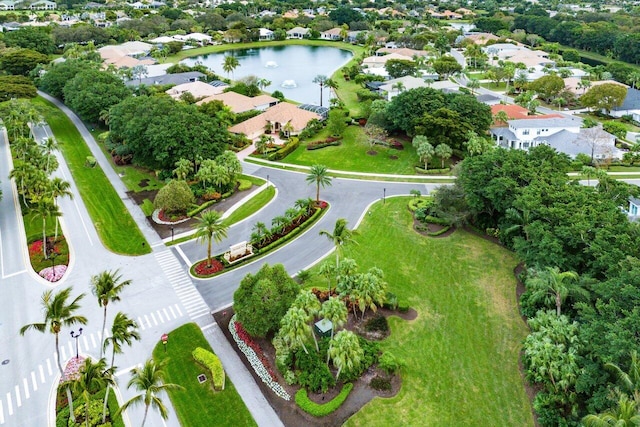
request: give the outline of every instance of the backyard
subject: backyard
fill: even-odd
[[[496,244],[460,229],[446,239],[421,236],[412,229],[413,219],[407,208],[407,198],[391,198],[383,205],[379,203],[373,206],[358,230],[357,245],[346,248],[346,256],[354,258],[362,270],[377,266],[385,272],[390,291],[396,294],[402,305],[406,303],[418,312],[418,318],[408,323],[397,318],[390,318],[391,336],[382,343],[382,348],[391,351],[403,360],[402,387],[397,396],[387,399],[375,398],[347,421],[347,426],[432,425],[485,425],[489,419],[492,425],[533,426],[532,412],[519,369],[518,360],[521,343],[528,331],[517,310],[516,281],[512,272],[517,263],[513,254]],[[322,288],[326,283],[321,277],[313,274],[312,284]]]

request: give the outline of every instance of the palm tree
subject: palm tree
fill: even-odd
[[[223,71],[227,73],[228,75],[232,75],[233,71],[240,65],[238,59],[234,56],[228,55],[224,57],[223,67]]]
[[[288,138],[292,136],[292,134],[294,131],[295,130],[291,120],[289,120],[283,125],[282,130],[284,132],[284,136]]]
[[[402,93],[402,92],[405,88],[405,86],[401,81],[393,84],[392,85],[392,89],[396,91],[397,94]]]
[[[257,82],[257,86],[262,90],[263,90],[270,85],[271,85],[272,82],[269,80],[264,78],[260,78]]]
[[[358,338],[356,334],[347,330],[342,330],[336,334],[334,338],[330,342],[330,346],[328,352],[332,360],[334,365],[337,369],[336,379],[338,379],[341,372],[346,369],[350,371],[350,370],[358,368],[364,356],[364,352],[360,346]]]
[[[318,75],[311,81],[314,83],[318,84],[320,88],[320,107],[322,107],[323,103],[323,89],[326,84],[328,79],[327,76],[323,75]]]
[[[187,159],[181,158],[174,165],[177,167],[171,172],[180,180],[186,180],[189,175],[193,172],[193,165],[191,161]]]
[[[309,336],[313,334],[311,328],[308,323],[308,316],[304,309],[292,305],[281,320],[281,327],[278,333],[287,345],[292,349],[302,347],[305,353],[309,353],[304,342],[308,340]]]
[[[107,315],[107,307],[110,302],[115,302],[120,300],[120,294],[124,289],[124,288],[133,282],[130,280],[121,280],[122,276],[119,274],[119,270],[113,271],[104,271],[91,277],[91,286],[92,292],[96,297],[98,301],[98,305],[103,308],[103,313],[102,338],[104,341]],[[103,348],[101,345],[100,352],[100,359],[103,355]]]
[[[14,168],[10,171],[9,178],[14,180],[19,183],[20,187],[20,193],[22,197],[24,205],[28,207],[30,205],[27,203],[26,196],[27,192],[25,187],[28,182],[32,179],[35,173],[35,169],[33,165],[25,161],[17,160],[14,165]]]
[[[301,212],[297,209],[294,207],[290,207],[292,208],[288,208],[285,212],[284,215],[290,223],[293,223],[296,218],[299,218]]]
[[[41,300],[44,313],[44,318],[43,322],[24,325],[20,330],[20,335],[24,335],[27,330],[32,329],[44,333],[48,331],[55,336],[56,360],[61,377],[65,376],[60,358],[59,339],[59,334],[63,326],[72,326],[76,324],[87,325],[87,319],[83,316],[74,313],[80,308],[79,302],[86,294],[81,294],[69,303],[68,301],[72,288],[66,288],[53,295],[53,290],[48,290],[43,293]],[[68,387],[67,390],[67,396],[69,404],[71,420],[75,421],[71,391]]]
[[[76,394],[83,398],[85,407],[85,426],[89,427],[89,409],[92,395],[106,387],[114,383],[114,379],[110,370],[106,368],[106,363],[104,358],[100,358],[97,362],[93,363],[90,358],[86,358],[79,371],[80,375],[78,379],[73,382],[72,388]],[[107,397],[109,392],[107,388]],[[103,419],[106,418],[103,414]]]
[[[294,206],[301,210],[305,215],[309,215],[311,212],[314,206],[314,202],[312,198],[304,198],[302,199],[298,199],[294,204]]]
[[[533,288],[532,297],[538,300],[543,298],[547,295],[552,296],[556,306],[556,315],[561,316],[561,308],[563,303],[569,295],[575,295],[581,297],[587,297],[589,293],[578,282],[579,277],[577,273],[570,271],[561,272],[558,267],[549,267],[531,280],[527,281],[527,286]]]
[[[425,170],[429,169],[428,168],[428,163],[435,153],[435,149],[434,149],[433,145],[428,142],[423,143],[419,144],[416,151],[421,161],[423,161],[425,166]]]
[[[131,371],[132,376],[127,385],[127,389],[133,387],[142,393],[134,397],[122,405],[116,414],[116,417],[130,406],[142,403],[146,406],[141,427],[144,427],[150,406],[152,406],[158,410],[163,419],[168,419],[168,413],[167,409],[158,395],[162,390],[184,390],[182,386],[170,383],[163,383],[165,374],[164,369],[168,359],[156,363],[153,359],[148,359],[141,368],[135,368]]]
[[[44,258],[48,260],[48,251],[46,233],[46,222],[49,217],[55,218],[56,223],[61,215],[59,208],[55,205],[51,199],[43,199],[36,205],[32,209],[42,220],[42,228],[43,250]]]
[[[140,336],[137,330],[138,326],[136,322],[128,317],[123,312],[118,312],[115,317],[111,329],[111,336],[104,340],[103,351],[106,351],[108,345],[112,345],[112,354],[110,368],[111,373],[113,373],[115,368],[115,354],[122,354],[122,344],[132,345],[133,340],[139,340]],[[103,405],[103,423],[106,423],[106,416],[110,384],[108,384]]]
[[[307,315],[308,322],[313,321],[320,311],[321,307],[320,301],[318,299],[310,290],[301,290],[294,301],[292,306],[302,309]],[[312,333],[316,349],[319,353],[319,349],[316,337],[314,333]]]
[[[344,246],[350,243],[354,242],[353,237],[356,233],[355,231],[347,229],[347,220],[343,218],[339,218],[335,223],[333,233],[331,233],[325,230],[321,230],[318,235],[326,236],[334,245],[336,253],[336,270],[339,266],[339,257],[341,253]]]
[[[334,265],[328,261],[325,261],[320,267],[318,273],[322,275],[327,279],[328,283],[329,292],[331,292],[331,278],[337,276],[337,271]]]
[[[529,224],[532,222],[532,217],[530,209],[524,209],[520,211],[512,207],[506,209],[505,214],[505,219],[509,220],[513,225],[512,225],[505,229],[504,234],[509,235],[520,229],[524,232],[526,242],[529,240],[528,229]]]
[[[269,230],[263,222],[257,222],[252,229],[253,231],[252,235],[251,240],[257,244],[259,243],[263,243],[266,239]]]
[[[588,181],[588,185],[590,186],[590,181],[591,177],[596,175],[597,171],[596,167],[590,166],[583,166],[582,170],[581,171],[581,176],[586,177]]]
[[[360,280],[358,280],[356,292],[357,294],[357,304],[362,313],[362,317],[363,319],[367,308],[369,308],[375,312],[377,310],[378,304],[384,302],[387,284],[383,279],[383,274],[381,270],[377,268],[372,268],[368,273],[360,275]]]
[[[315,183],[317,188],[316,195],[316,204],[319,204],[320,200],[319,198],[320,190],[320,186],[324,187],[331,185],[331,178],[328,174],[328,168],[323,165],[316,164],[310,167],[309,173],[306,178],[308,184]]]
[[[581,419],[586,427],[605,427],[609,426],[626,427],[640,426],[640,410],[638,402],[634,399],[630,399],[626,394],[621,393],[618,398],[618,401],[615,408],[612,408],[602,413],[596,415],[590,414]]]
[[[452,149],[447,144],[441,143],[442,144],[438,144],[435,148],[435,153],[441,160],[441,168],[444,169],[445,160],[450,158],[452,155]]]
[[[473,78],[472,78],[468,80],[467,85],[468,88],[471,89],[471,94],[474,95],[475,91],[476,88],[477,90],[480,86],[480,82],[479,79]]]
[[[636,350],[631,352],[631,360],[628,371],[626,372],[616,364],[612,363],[606,363],[604,367],[615,375],[622,392],[632,395],[640,395],[640,358]]]
[[[275,233],[279,233],[282,232],[289,222],[289,220],[284,215],[280,215],[273,218],[271,224],[273,228],[272,228]]]
[[[348,311],[344,302],[338,298],[332,296],[322,304],[319,314],[322,317],[332,322],[331,337],[331,341],[334,337],[334,333],[336,329],[343,326],[347,322]],[[328,365],[330,357],[328,353],[326,364]]]
[[[71,184],[67,181],[65,181],[59,177],[55,177],[49,182],[50,186],[51,196],[55,205],[58,206],[57,201],[59,197],[68,197],[73,200],[73,194],[71,191]],[[55,240],[57,240],[59,223],[56,219],[55,230]]]
[[[203,212],[198,220],[196,236],[200,242],[207,241],[207,267],[211,267],[211,252],[212,240],[219,244],[227,235],[228,225],[224,224],[221,217],[221,213],[219,211],[211,210],[209,211]]]
[[[52,154],[52,152],[58,149],[58,144],[57,142],[54,138],[50,137],[44,140],[42,145],[44,149],[47,156],[47,159],[46,172],[49,173],[50,161],[50,157]]]
[[[507,125],[508,121],[510,120],[509,116],[507,112],[503,110],[499,110],[493,117],[494,124]]]

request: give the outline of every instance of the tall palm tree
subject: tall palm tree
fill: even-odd
[[[569,295],[575,295],[579,297],[587,297],[589,292],[580,285],[578,274],[572,271],[561,272],[558,267],[548,267],[532,280],[527,281],[527,287],[531,287],[533,291],[531,296],[535,299],[542,299],[547,295],[552,296],[556,307],[556,315],[561,316],[561,308],[563,303]]]
[[[200,242],[207,241],[207,266],[211,267],[211,252],[212,240],[219,244],[227,235],[228,226],[223,223],[220,211],[211,210],[202,213],[198,219],[197,230],[195,234]]]
[[[158,410],[163,419],[168,419],[168,412],[166,407],[158,395],[162,390],[184,390],[182,386],[171,383],[163,383],[165,374],[164,369],[168,359],[156,363],[153,359],[148,359],[141,368],[135,368],[131,371],[132,376],[127,385],[127,389],[133,387],[142,393],[134,397],[122,405],[115,416],[126,410],[130,406],[142,403],[146,406],[141,427],[144,427],[148,413],[149,408],[152,406]]]
[[[346,323],[348,315],[348,311],[344,302],[338,298],[331,296],[322,305],[319,314],[322,317],[332,322],[331,337],[331,341],[334,337],[335,329],[342,327]],[[326,363],[328,365],[330,358],[328,353]]]
[[[292,305],[303,310],[307,315],[308,322],[312,322],[318,314],[320,312],[321,306],[320,302],[316,296],[309,290],[304,289],[300,291]],[[312,332],[311,334],[314,340],[315,346],[317,351],[319,352],[319,348],[315,333]]]
[[[596,167],[590,166],[583,166],[583,167],[580,173],[582,177],[586,177],[588,182],[588,186],[590,186],[590,181],[591,177],[596,175],[597,171]]]
[[[330,346],[328,352],[332,360],[334,365],[337,369],[336,379],[338,379],[342,371],[346,369],[350,370],[358,368],[364,356],[364,352],[360,346],[358,338],[356,334],[347,330],[343,330],[338,332],[330,342]]]
[[[61,215],[59,208],[55,205],[51,199],[43,198],[38,204],[31,208],[37,215],[42,221],[42,226],[43,254],[45,259],[48,259],[48,251],[46,233],[46,226],[47,218],[51,217],[55,219],[56,223]]]
[[[72,387],[76,395],[83,398],[85,407],[85,426],[89,427],[89,409],[91,401],[91,396],[105,387],[114,383],[112,373],[107,369],[104,357],[94,363],[90,358],[86,358],[79,371],[80,375],[73,383]],[[109,392],[107,388],[107,397]]]
[[[323,165],[316,164],[310,167],[309,173],[306,178],[307,183],[311,184],[312,183],[316,183],[316,204],[319,204],[320,200],[319,196],[320,194],[320,185],[324,188],[331,185],[331,178],[328,174],[328,168]]]
[[[223,67],[223,71],[227,73],[228,75],[232,75],[233,71],[240,65],[238,59],[234,56],[228,55],[224,57]]]
[[[314,202],[312,198],[305,198],[301,199],[298,199],[294,204],[294,206],[302,211],[305,215],[309,215],[311,212],[313,208],[314,204]]]
[[[187,159],[181,158],[174,165],[177,167],[171,172],[180,180],[186,180],[189,175],[193,172],[193,165],[191,161]]]
[[[606,427],[610,426],[623,427],[635,427],[640,426],[640,410],[638,402],[634,399],[630,399],[626,394],[622,393],[618,396],[618,401],[615,407],[597,415],[591,414],[584,417],[582,421],[586,427]]]
[[[49,183],[50,187],[50,194],[52,198],[55,205],[58,206],[57,201],[59,197],[68,197],[73,200],[73,194],[71,191],[71,185],[69,182],[62,179],[58,177],[54,177]],[[55,240],[57,240],[58,234],[59,222],[60,221],[56,220],[55,227]]]
[[[332,277],[336,277],[337,273],[337,268],[328,261],[324,261],[320,267],[318,272],[326,278],[328,282],[329,294],[331,291],[331,279]]]
[[[61,377],[65,376],[60,358],[59,339],[59,334],[63,326],[72,326],[76,324],[81,324],[85,325],[87,321],[86,317],[75,314],[80,307],[79,302],[86,294],[81,294],[70,302],[68,302],[72,288],[67,288],[60,291],[56,294],[53,294],[53,290],[48,290],[44,292],[41,298],[42,307],[44,312],[44,321],[37,323],[27,324],[20,329],[20,335],[24,335],[27,330],[32,329],[42,333],[49,332],[55,336],[56,361]],[[71,391],[68,387],[67,394],[70,410],[71,419],[75,421]]]
[[[48,174],[50,170],[50,158],[53,152],[57,150],[58,148],[58,144],[56,140],[52,137],[49,137],[43,141],[42,146],[44,148],[47,159],[46,169],[45,169]]]
[[[619,386],[622,392],[632,395],[640,395],[640,358],[636,350],[631,352],[631,360],[628,371],[626,372],[616,364],[612,363],[605,363],[605,369],[613,373],[616,377]]]
[[[339,218],[335,223],[333,233],[325,230],[320,231],[318,235],[325,236],[334,244],[336,255],[336,270],[339,266],[339,258],[344,246],[350,243],[355,243],[352,237],[358,233],[347,228],[347,220],[343,218]]]
[[[383,303],[385,298],[387,285],[384,281],[382,272],[379,268],[374,268],[365,274],[361,275],[358,285],[357,294],[358,292],[358,306],[362,313],[362,317],[363,319],[367,308],[376,311],[379,304]]]
[[[115,317],[111,329],[111,336],[104,340],[103,351],[106,351],[108,345],[112,345],[112,354],[110,368],[111,373],[113,373],[115,369],[115,354],[122,354],[122,344],[132,345],[133,340],[139,340],[140,336],[137,330],[138,326],[136,322],[128,317],[123,312],[118,312]],[[106,423],[106,416],[110,383],[108,384],[103,405],[103,423]]]
[[[96,297],[98,301],[98,305],[103,308],[103,313],[102,338],[104,341],[105,333],[107,314],[107,307],[110,302],[115,302],[120,300],[120,294],[124,289],[124,288],[132,283],[131,279],[122,281],[122,277],[119,273],[119,269],[114,271],[104,271],[91,277],[91,286],[92,292]],[[100,359],[103,355],[103,346],[100,347]]]
[[[318,84],[320,88],[320,107],[322,107],[323,101],[323,89],[328,79],[327,76],[323,75],[318,75],[311,81],[314,83]]]

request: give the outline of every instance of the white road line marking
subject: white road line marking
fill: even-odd
[[[159,309],[155,312],[159,315],[158,316],[160,323],[164,323],[165,322]]]
[[[198,312],[194,313],[191,315],[191,319],[194,320],[201,317],[207,316],[211,315],[210,314],[207,308],[206,310],[202,312]]]
[[[5,420],[4,417],[3,404],[1,399],[0,402],[0,424],[4,424]]]
[[[44,370],[42,365],[40,364],[38,367],[38,368],[40,375],[40,379],[43,384],[45,381]]]
[[[145,328],[144,323],[141,317],[138,317],[138,325],[143,331]]]
[[[178,311],[180,317],[184,316],[183,315],[183,314],[178,305],[176,304],[175,306],[177,311]]]
[[[52,371],[50,359],[48,357],[47,361],[47,365],[49,377],[50,376],[52,375]]]
[[[82,336],[85,350],[86,352],[89,348],[88,341],[86,336]]]
[[[23,270],[22,270],[6,275],[5,276],[3,273],[2,278],[8,278],[13,277],[24,273],[28,270],[25,269]]]
[[[156,327],[158,324],[158,323],[153,313],[150,313],[151,318],[153,321]]]
[[[97,345],[97,344],[93,333],[90,335],[93,347],[94,349]]]
[[[22,403],[19,385],[16,385],[15,388],[16,401],[17,407],[21,407]]]
[[[32,384],[34,391],[37,391],[37,386],[36,375],[34,371],[33,372],[32,370],[31,375]]]
[[[185,303],[190,302],[188,303],[193,303],[197,301],[202,301],[202,300],[201,296],[197,293],[195,293],[193,294],[187,295],[181,298],[183,303],[183,305],[188,305]]]
[[[70,341],[68,342],[70,358],[73,357],[74,352],[74,348],[72,342]]]
[[[127,373],[131,372],[133,369],[141,366],[140,364],[136,364],[127,368],[122,369],[118,371],[113,375],[118,376],[120,376]]]
[[[171,307],[170,305],[169,310],[171,313],[174,319],[178,318],[177,317],[174,311],[172,305]]]
[[[23,378],[23,386],[25,393],[25,399],[29,399],[30,398],[30,394],[28,386],[28,382],[27,378]]]
[[[168,312],[166,308],[163,308],[163,311],[167,319],[168,322],[170,320]]]
[[[9,415],[13,415],[13,407],[11,394],[9,391],[6,396],[7,396],[7,400],[8,412]]]
[[[146,320],[148,327],[151,327],[151,324],[147,315],[144,315],[144,319]]]
[[[66,360],[67,359],[66,355],[65,348],[63,345],[60,349],[61,353],[62,356],[61,356],[63,360]]]
[[[206,331],[206,330],[219,325],[216,324],[218,323],[212,323],[210,324],[205,326],[201,328],[202,331]]]

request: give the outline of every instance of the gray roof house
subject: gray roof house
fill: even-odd
[[[205,76],[202,72],[192,71],[191,72],[177,73],[139,79],[133,79],[125,82],[126,85],[132,87],[136,87],[144,84],[148,86],[153,85],[176,85],[198,81],[202,80]]]
[[[625,115],[629,115],[633,116],[635,121],[640,121],[640,90],[633,88],[628,88],[627,93],[622,105],[614,108],[610,111],[610,115],[616,117],[621,117]]]
[[[599,160],[610,159],[622,159],[623,151],[615,147],[615,136],[603,130],[601,126],[590,128],[582,128],[581,120],[569,118],[534,118],[511,120],[507,121],[508,127],[495,127],[490,130],[492,136],[498,146],[505,148],[528,150],[539,145],[545,144],[574,159],[578,154],[585,154]]]
[[[295,27],[286,32],[287,36],[287,39],[301,39],[306,38],[310,36],[310,29],[301,27]]]

